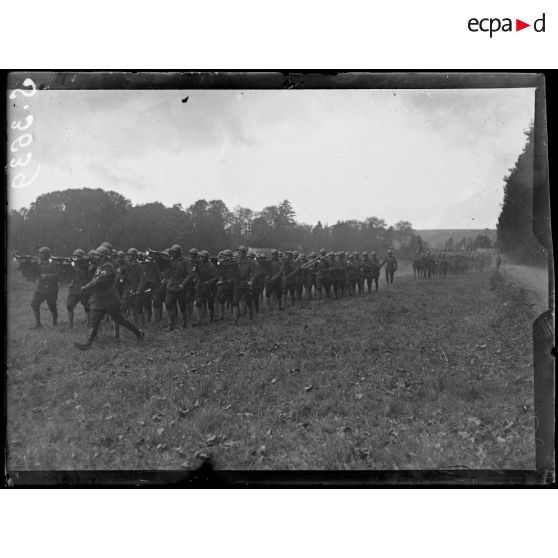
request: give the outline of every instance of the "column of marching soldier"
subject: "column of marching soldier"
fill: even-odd
[[[269,310],[282,309],[289,299],[293,306],[305,296],[308,300],[352,296],[378,289],[380,270],[385,266],[386,283],[391,284],[398,264],[391,249],[381,263],[373,253],[318,252],[306,255],[297,251],[280,252],[272,249],[269,257],[261,253],[257,254],[240,245],[234,253],[229,248],[212,257],[206,250],[190,249],[186,258],[178,243],[161,252],[149,249],[144,253],[132,248],[125,252],[115,250],[107,241],[94,250],[75,249],[71,258],[55,258],[48,247],[39,248],[39,257],[15,255],[23,272],[33,269],[39,282],[31,303],[35,317],[34,329],[41,327],[40,306],[45,300],[52,315],[53,326],[57,325],[57,298],[61,269],[70,270],[70,282],[66,303],[69,325],[73,327],[75,307],[81,302],[88,317],[89,333],[86,342],[74,344],[81,349],[90,348],[104,317],[111,316],[117,338],[121,325],[133,332],[138,339],[144,339],[145,321],[162,321],[163,303],[167,311],[168,331],[175,330],[180,313],[183,328],[187,328],[189,320],[193,327],[200,326],[208,312],[210,322],[224,320],[226,307],[231,308],[234,325],[246,312],[252,321],[265,297]]]

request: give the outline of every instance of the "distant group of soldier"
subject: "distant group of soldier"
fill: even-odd
[[[471,271],[475,271],[482,272],[491,265],[492,259],[490,255],[485,253],[477,254],[443,251],[437,253],[430,251],[426,251],[416,255],[413,261],[413,271],[415,279],[420,278],[431,278],[438,276],[446,278],[448,273],[462,274]],[[498,258],[496,264],[499,269]]]
[[[24,275],[39,281],[31,303],[35,317],[35,328],[41,328],[40,306],[45,300],[52,315],[53,326],[57,325],[57,298],[60,279],[64,277],[70,282],[66,304],[69,326],[73,327],[75,307],[81,303],[88,317],[89,333],[86,342],[75,344],[80,350],[90,347],[105,316],[111,316],[116,337],[122,326],[133,332],[138,339],[143,339],[146,321],[162,321],[164,305],[168,319],[167,331],[175,330],[180,317],[183,328],[200,326],[208,314],[210,322],[224,320],[227,308],[231,309],[234,324],[238,324],[239,317],[246,315],[253,320],[265,298],[269,310],[282,309],[289,301],[293,307],[297,301],[360,295],[378,289],[380,270],[384,266],[387,285],[391,285],[399,265],[391,249],[381,262],[375,252],[328,252],[324,249],[306,255],[295,250],[282,253],[277,250],[255,253],[240,245],[235,252],[227,248],[213,258],[206,250],[189,249],[186,256],[178,243],[163,251],[148,250],[142,253],[133,247],[125,251],[116,251],[109,242],[88,253],[78,247],[70,258],[55,258],[48,247],[40,248],[38,257],[16,256]]]

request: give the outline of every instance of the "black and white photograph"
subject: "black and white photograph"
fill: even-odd
[[[279,472],[363,472],[362,482],[378,480],[377,474],[436,474],[447,483],[473,481],[478,470],[506,479],[506,471],[553,471],[553,390],[554,282],[549,212],[544,83],[537,74],[483,75],[350,73],[312,78],[303,74],[39,72],[11,72],[7,91],[6,406],[7,473],[14,483],[63,482],[63,472],[107,473],[123,484],[144,471],[189,474],[207,466],[216,473],[271,474]]]

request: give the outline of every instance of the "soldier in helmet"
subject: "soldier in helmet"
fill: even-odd
[[[279,258],[279,254],[278,250],[274,249],[271,252],[271,259],[268,266],[265,284],[266,298],[269,311],[274,309],[276,303],[279,310],[282,310],[282,303],[283,287],[282,283],[283,271],[283,261]]]
[[[199,327],[202,323],[202,316],[206,308],[209,310],[209,320],[211,323],[214,319],[214,306],[215,288],[218,278],[217,276],[218,272],[217,267],[210,260],[210,254],[205,250],[201,250],[197,255],[197,260],[192,270],[193,283],[194,287],[194,307],[196,316],[196,320],[191,325]]]
[[[68,294],[66,302],[66,306],[68,317],[69,327],[73,327],[74,321],[74,309],[80,302],[88,316],[89,311],[89,295],[85,292],[81,292],[81,287],[90,281],[91,277],[88,268],[89,264],[84,250],[78,248],[73,251],[72,264],[72,279],[69,285]]]
[[[143,298],[147,280],[143,266],[138,260],[138,250],[135,248],[130,248],[127,252],[128,261],[127,266],[127,272],[124,278],[123,291],[123,310],[131,310],[134,323],[141,327],[145,327],[144,303]]]
[[[143,339],[144,335],[143,331],[139,330],[136,326],[125,319],[121,312],[121,301],[118,295],[115,287],[116,275],[116,271],[110,260],[111,254],[109,249],[105,246],[101,246],[94,251],[97,266],[93,279],[88,283],[81,287],[81,292],[92,293],[92,298],[89,323],[89,332],[87,340],[83,343],[75,343],[75,346],[80,349],[86,349],[90,347],[97,334],[99,327],[104,316],[108,314],[112,318],[113,322],[119,326],[124,326],[135,334],[138,339]]]
[[[390,249],[386,258],[382,264],[386,266],[385,271],[387,285],[393,284],[394,273],[397,271],[398,267],[397,261],[393,254],[393,250]]]
[[[37,287],[33,295],[31,304],[35,318],[35,326],[31,329],[37,329],[42,327],[40,316],[40,307],[43,301],[47,301],[47,305],[52,315],[52,322],[53,326],[57,326],[57,306],[58,284],[59,278],[56,264],[51,261],[51,251],[47,246],[39,248],[39,274]]]
[[[162,284],[166,286],[165,305],[169,321],[169,325],[166,331],[171,331],[175,329],[177,319],[178,309],[180,310],[183,320],[183,327],[187,328],[186,297],[185,288],[186,282],[190,279],[189,274],[191,268],[186,260],[182,255],[182,249],[180,245],[174,243],[169,250],[169,267],[161,274],[162,280]]]
[[[239,271],[238,264],[233,259],[233,252],[229,249],[225,249],[222,254],[222,261],[218,267],[217,298],[219,309],[219,315],[216,319],[216,321],[220,321],[224,319],[225,305],[228,302],[232,303],[234,295],[235,286],[239,277]]]

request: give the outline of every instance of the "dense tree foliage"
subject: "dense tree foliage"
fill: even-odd
[[[321,249],[383,252],[394,246],[403,258],[416,252],[419,241],[410,222],[400,221],[390,228],[382,218],[370,217],[363,221],[353,220],[339,221],[329,226],[319,221],[313,226],[297,222],[295,211],[288,199],[259,211],[239,206],[230,211],[222,200],[198,200],[185,209],[179,203],[169,208],[160,203],[135,205],[116,192],[85,188],[52,192],[41,196],[28,208],[9,212],[9,248],[24,253],[34,253],[39,245],[48,245],[56,254],[69,255],[77,246],[86,249],[98,246],[103,240],[109,240],[114,246],[125,249],[132,247],[143,250],[149,247],[160,250],[176,242],[186,248],[195,247],[213,252],[242,244],[254,247],[302,250],[308,252]]]
[[[509,170],[510,174],[505,177],[504,198],[497,226],[498,242],[500,250],[517,261],[528,263],[545,262],[544,251],[534,236],[532,228],[533,188],[533,167],[534,163],[533,140],[533,126],[526,133],[527,139],[526,144],[514,167]]]

